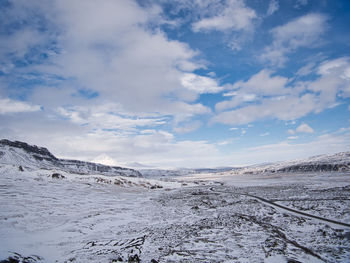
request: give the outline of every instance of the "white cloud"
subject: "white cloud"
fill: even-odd
[[[343,151],[350,148],[350,133],[341,135],[331,134],[327,134],[320,136],[316,138],[312,141],[305,143],[295,143],[287,141],[283,141],[279,143],[254,147],[249,148],[239,152],[236,158],[242,160],[250,158],[255,162],[260,163],[264,162],[277,161],[306,158],[312,156],[321,154],[331,154]]]
[[[255,100],[257,96],[254,94],[250,94],[238,93],[230,100],[228,100],[222,101],[216,104],[215,107],[216,111],[222,111],[227,109],[234,108],[242,104],[247,102],[251,102]]]
[[[194,167],[215,166],[215,160],[210,159],[214,156],[220,155],[214,144],[211,144],[205,141],[176,141],[174,135],[166,131],[161,130],[157,130],[153,132],[128,135],[118,134],[113,131],[98,129],[92,131],[83,126],[79,127],[75,125],[65,122],[51,121],[45,118],[21,119],[22,120],[10,118],[6,122],[6,127],[11,127],[6,130],[2,126],[0,132],[1,137],[17,140],[25,141],[29,143],[46,147],[54,154],[58,157],[63,158],[78,159],[88,161],[97,161],[102,163],[122,166],[132,162],[137,162],[158,167]],[[24,132],[29,130],[32,132]]]
[[[288,79],[280,76],[272,76],[273,72],[265,69],[259,72],[251,77],[248,81],[239,81],[234,84],[232,88],[235,89],[241,89],[247,92],[255,92],[264,95],[279,95],[289,93],[289,90],[285,88],[286,83],[287,85]]]
[[[306,76],[313,72],[316,64],[317,63],[311,62],[309,63],[298,70],[296,74],[298,76]]]
[[[290,136],[286,139],[291,140],[295,140],[299,138],[298,136]]]
[[[234,96],[231,100],[227,101],[223,101],[216,104],[216,110],[220,111],[231,108],[234,108],[246,102],[250,102],[258,100],[260,96],[284,95],[292,92],[290,89],[286,88],[286,84],[288,83],[288,79],[284,77],[278,76],[272,76],[272,72],[268,70],[262,70],[254,75],[247,81],[239,81],[234,84],[229,88],[233,90],[233,92],[229,92],[224,94],[224,96]]]
[[[33,105],[29,103],[21,101],[12,100],[7,98],[3,99],[0,99],[0,114],[11,114],[25,112],[32,112],[39,111],[41,110],[41,106],[37,105]]]
[[[261,57],[262,61],[267,61],[274,65],[279,66],[283,66],[288,59],[287,54],[294,52],[297,48],[305,47],[309,48],[318,45],[320,41],[322,34],[326,31],[327,27],[327,18],[324,14],[311,13],[295,19],[281,26],[279,26],[271,30],[271,32],[273,39],[272,45],[265,48]]]
[[[317,111],[321,111],[323,108],[330,107],[336,104],[337,96],[341,97],[346,98],[350,97],[350,57],[343,57],[337,59],[325,61],[319,66],[317,71],[320,77],[314,81],[306,83],[307,88],[312,91],[320,94],[320,99]]]
[[[314,133],[314,131],[308,124],[304,123],[300,125],[294,130],[292,129],[287,130],[288,134],[293,135],[297,133]],[[293,137],[288,137],[289,139],[294,137],[298,137],[296,136],[291,136]]]
[[[37,18],[33,17],[31,10],[35,10],[35,14],[44,21],[48,29],[44,31],[35,26],[21,28],[0,45],[0,53],[15,53],[19,56],[26,56],[32,47],[43,47],[43,52],[50,41],[56,42],[56,48],[44,63],[29,65],[26,71],[34,71],[42,75],[51,75],[60,79],[54,87],[46,86],[37,86],[26,95],[33,104],[15,104],[2,101],[2,113],[41,110],[36,104],[44,105],[46,114],[56,122],[64,122],[73,130],[84,130],[80,133],[93,133],[99,130],[109,130],[116,136],[125,136],[131,138],[145,130],[153,129],[158,130],[165,126],[180,133],[189,132],[199,128],[201,124],[192,120],[193,116],[211,113],[211,109],[197,102],[199,95],[205,93],[215,93],[222,90],[213,74],[207,77],[191,73],[195,70],[204,67],[205,62],[196,58],[199,53],[182,42],[168,39],[158,26],[162,22],[161,11],[157,6],[141,7],[133,0],[118,1],[110,0],[97,1],[61,0],[48,1],[34,0],[31,4],[21,1],[14,2],[11,10],[16,13],[8,21],[15,17],[30,24],[35,22]],[[97,93],[97,98],[88,100],[79,96],[79,88]],[[90,159],[106,152],[98,152]]]
[[[350,59],[346,57],[325,61],[321,63],[317,66],[313,66],[313,71],[318,73],[319,77],[311,81],[301,81],[290,84],[288,79],[280,76],[271,76],[271,72],[264,70],[253,76],[247,81],[240,81],[230,86],[226,84],[226,87],[234,91],[225,94],[233,96],[231,100],[222,101],[216,104],[216,110],[220,112],[210,121],[233,125],[249,123],[257,120],[272,119],[277,119],[287,121],[291,121],[304,116],[312,112],[319,113],[325,109],[333,107],[338,104],[337,98],[346,98],[350,97]],[[256,95],[254,99],[248,100],[244,99],[247,91]]]
[[[211,112],[210,108],[207,107],[199,103],[191,104],[190,104],[183,102],[176,102],[169,106],[169,114],[175,112],[177,112],[176,116],[175,114],[175,119],[179,121],[183,121],[189,117],[191,117],[195,115],[212,113]]]
[[[228,145],[232,143],[232,140],[223,140],[225,141],[220,141],[215,144],[220,147],[221,146],[223,146]]]
[[[205,141],[176,141],[175,136],[168,131],[188,132],[200,127],[200,122],[193,121],[196,115],[211,114],[211,109],[200,102],[200,94],[221,92],[223,88],[219,84],[214,73],[203,76],[194,73],[197,69],[205,68],[206,63],[198,59],[199,53],[183,42],[169,39],[158,24],[168,22],[161,19],[161,10],[155,6],[141,8],[136,1],[128,0],[123,1],[105,0],[101,1],[57,0],[50,1],[34,0],[32,1],[13,1],[15,12],[4,21],[8,23],[20,21],[24,25],[34,23],[34,26],[25,26],[10,34],[0,45],[0,56],[11,52],[16,57],[26,58],[33,48],[38,48],[48,55],[47,60],[21,68],[20,74],[32,71],[42,76],[53,76],[58,79],[54,86],[38,86],[33,90],[27,90],[26,98],[32,103],[9,100],[0,100],[1,125],[0,136],[46,146],[59,156],[122,165],[132,161],[159,166],[212,166],[234,164],[238,161],[247,162],[251,157],[233,154],[225,156],[219,153],[215,145]],[[234,125],[245,124],[255,120],[272,118],[291,120],[330,106],[337,102],[337,97],[346,97],[349,93],[349,59],[342,58],[338,60],[326,61],[318,68],[316,64],[299,72],[305,75],[312,71],[320,74],[315,81],[300,82],[300,87],[290,83],[288,78],[276,75],[271,70],[263,70],[246,80],[240,81],[230,86],[225,94],[233,99],[216,105],[218,110],[235,109],[215,115],[215,121]],[[258,15],[242,1],[186,1],[188,5],[201,6],[202,10],[209,6],[214,6],[202,15],[196,14],[199,19],[192,27],[201,32],[214,31],[235,32],[238,40],[245,32],[252,31]],[[273,43],[269,50],[281,55],[282,59],[298,48],[315,44],[323,32],[320,28],[326,25],[325,18],[317,23],[317,14],[311,17],[309,27],[300,27],[300,33],[292,26],[298,19],[272,31]],[[98,98],[88,99],[78,96],[81,89],[96,92]],[[12,70],[15,65],[0,64],[5,73]],[[252,162],[259,162],[263,155],[255,156]],[[53,49],[45,50],[46,45],[52,47],[51,42],[57,43]],[[0,93],[8,98],[7,90]],[[31,114],[29,119],[28,114],[10,114],[26,112]],[[316,28],[315,34],[308,31]],[[48,27],[43,31],[39,26]],[[44,105],[44,110],[40,110],[40,105]]]
[[[108,104],[102,105],[89,107],[85,106],[65,107],[60,107],[56,110],[60,115],[68,119],[72,122],[79,125],[84,125],[92,129],[116,129],[121,130],[124,132],[129,132],[135,130],[135,128],[149,126],[157,126],[162,125],[166,123],[166,119],[158,116],[150,117],[142,117],[136,116],[126,112],[121,111],[117,105]]]
[[[2,39],[0,43],[0,58],[4,59],[5,52],[13,55],[18,58],[22,58],[26,54],[27,54],[30,49],[36,46],[44,44],[46,40],[44,34],[38,32],[37,30],[28,27],[18,31],[17,31],[10,35]]]
[[[72,123],[83,126],[93,131],[99,129],[114,130],[116,134],[121,134],[129,136],[136,134],[154,134],[156,130],[148,128],[161,127],[171,122],[171,117],[156,113],[152,114],[138,114],[124,110],[119,104],[107,103],[103,104],[84,106],[80,106],[58,107],[55,112],[61,117],[68,120]],[[193,121],[192,117],[198,114],[210,113],[210,109],[200,104],[194,104],[180,103],[173,104],[176,109],[171,110],[181,112],[181,114],[177,114],[173,121],[173,130],[178,133],[185,133],[193,131],[199,128],[203,124],[199,121]]]
[[[44,92],[48,98],[41,94],[44,89],[39,88],[28,95],[56,104],[58,100],[71,102],[75,90],[82,88],[98,93],[100,101],[111,101],[121,104],[124,109],[135,112],[154,112],[173,115],[182,114],[181,109],[187,109],[184,104],[192,104],[198,97],[199,93],[216,92],[221,89],[214,78],[200,76],[190,72],[203,67],[205,63],[196,58],[199,53],[182,42],[168,39],[158,26],[162,21],[160,8],[155,5],[148,7],[140,7],[134,0],[119,1],[109,0],[97,1],[59,0],[49,1],[33,0],[33,4],[27,4],[22,1],[14,1],[12,10],[18,18],[35,24],[36,19],[31,15],[33,10],[43,20],[48,28],[45,32],[38,27],[20,28],[14,33],[14,38],[6,41],[15,45],[6,44],[0,52],[11,53],[14,49],[21,53],[25,53],[33,47],[44,46],[56,42],[56,48],[44,63],[28,66],[28,71],[32,70],[41,74],[48,74],[65,79],[64,85],[57,88],[60,98],[55,100],[48,92]],[[71,91],[64,93],[68,85]]]
[[[269,7],[268,5],[267,15],[269,16],[276,12],[279,8],[279,4],[277,0],[270,0]]]
[[[344,79],[350,79],[350,66],[349,62],[350,58],[348,57],[344,57],[340,58],[331,60],[328,60],[324,62],[319,66],[318,71],[319,75],[327,75],[337,73],[341,73],[340,77]],[[340,70],[341,72],[338,71]]]
[[[113,131],[98,129],[92,130],[84,126],[78,126],[73,123],[50,118],[41,111],[34,113],[29,119],[27,115],[3,116],[0,131],[0,137],[24,141],[29,143],[46,147],[58,157],[79,159],[89,161],[96,160],[122,166],[134,162],[157,167],[212,167],[234,165],[249,164],[305,157],[322,153],[333,153],[349,149],[350,140],[348,131],[342,133],[323,135],[308,143],[296,144],[289,142],[281,142],[274,144],[251,148],[245,148],[232,152],[221,153],[218,149],[218,144],[201,140],[195,141],[177,141],[175,136],[171,133],[155,128],[151,130],[147,128],[131,135],[118,134]]]
[[[193,131],[196,130],[201,127],[202,123],[199,121],[192,121],[189,123],[181,124],[181,125],[174,128],[174,131],[177,133],[188,133]]]
[[[307,5],[308,4],[308,0],[296,0],[296,2],[294,6],[294,8],[297,8],[298,9],[302,7],[303,6]]]
[[[304,123],[297,127],[296,132],[301,133],[314,133],[314,131],[309,125]]]
[[[336,133],[339,134],[343,133],[350,132],[350,127],[343,127],[339,129],[338,129]]]
[[[203,31],[208,31],[215,30],[219,31],[234,30],[232,31],[250,30],[253,26],[253,20],[257,18],[256,12],[250,8],[245,5],[244,1],[240,0],[228,0],[225,6],[221,9],[217,10],[216,14],[209,17],[202,18],[202,19],[192,24],[192,28],[194,32]]]
[[[269,135],[271,133],[268,132],[266,132],[259,135],[262,137],[264,137]]]
[[[181,80],[181,84],[186,88],[190,90],[200,94],[207,93],[215,93],[220,92],[223,88],[218,85],[217,81],[211,78],[203,76],[201,76],[191,73],[187,73],[185,74],[184,74]]]
[[[301,117],[311,112],[316,108],[317,100],[315,96],[311,94],[306,94],[300,97],[296,96],[285,96],[278,100],[272,99],[264,99],[258,104],[249,105],[245,107],[239,108],[235,110],[222,112],[213,117],[211,121],[231,125],[239,125],[249,123],[257,120],[272,119],[289,120],[293,120]]]
[[[296,131],[292,129],[288,129],[287,133],[291,135],[293,135],[297,132]]]

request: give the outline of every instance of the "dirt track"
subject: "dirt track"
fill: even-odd
[[[350,224],[326,218],[313,215],[303,212],[284,206],[277,204],[272,201],[268,200],[258,196],[247,194],[239,193],[235,193],[233,194],[237,194],[250,197],[258,200],[269,205],[291,212],[301,215],[305,217],[316,219],[326,222],[342,226],[349,227],[350,229]],[[211,187],[210,189],[212,192],[219,193],[224,193],[226,194],[230,192],[224,191],[215,190],[215,187]]]

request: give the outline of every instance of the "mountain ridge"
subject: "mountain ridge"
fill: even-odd
[[[19,141],[11,141],[3,138],[0,142],[0,163],[10,164],[28,167],[34,167],[44,169],[48,169],[57,168],[70,173],[85,174],[99,174],[113,176],[119,175],[133,177],[142,177],[142,174],[138,171],[133,169],[116,166],[110,166],[96,163],[77,160],[64,159],[60,159],[54,156],[47,148],[34,145]]]

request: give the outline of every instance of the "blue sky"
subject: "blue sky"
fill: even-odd
[[[304,0],[195,0],[191,1],[179,0],[104,0],[100,1],[62,0],[2,0],[0,7],[0,137],[27,142],[47,147],[59,157],[80,159],[108,164],[141,167],[206,167],[235,166],[292,159],[350,150],[350,8],[350,1]]]

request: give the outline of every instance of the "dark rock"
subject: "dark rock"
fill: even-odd
[[[23,172],[24,170],[22,166],[19,166],[19,171]]]
[[[140,261],[140,259],[138,255],[136,254],[132,256],[129,256],[128,263],[139,263]]]
[[[1,259],[0,263],[19,263],[20,261],[14,258],[10,257],[8,259],[2,260]]]
[[[52,176],[52,178],[59,179],[63,179],[66,177],[58,173],[53,173]]]
[[[151,263],[158,263],[158,261],[154,259],[153,260],[152,258]]]
[[[152,189],[160,189],[164,187],[160,185],[159,185],[153,185],[149,188]]]
[[[346,164],[336,163],[332,164],[328,163],[321,164],[323,163],[303,163],[305,164],[300,164],[288,166],[277,170],[277,172],[324,172],[345,171],[349,171],[350,169],[348,165]]]
[[[14,255],[4,260],[0,260],[0,263],[32,263],[41,262],[43,259],[41,257],[34,255],[26,257],[24,257],[21,255],[17,253],[13,253]]]
[[[112,262],[123,262],[124,261],[122,257],[120,255],[117,259],[113,259]]]

